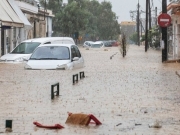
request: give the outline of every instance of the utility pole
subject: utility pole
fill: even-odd
[[[152,46],[151,33],[151,27],[152,29],[151,23],[152,19],[151,18],[151,6],[150,1],[152,0],[149,0],[149,31],[150,43],[149,41],[150,45],[151,46]]]
[[[149,0],[146,0],[146,20],[145,33],[145,52],[147,52],[148,46],[148,13],[149,5],[148,7],[149,3]]]
[[[138,1],[137,9],[138,7],[137,14],[137,42],[139,47],[140,45],[140,31],[139,27],[140,25],[139,20],[140,22],[139,13],[139,6],[140,8],[139,4],[139,0]]]
[[[162,50],[162,62],[167,61],[167,27],[163,27],[161,28],[162,30],[162,39],[164,42],[164,48]],[[162,13],[167,13],[167,0],[162,0]]]
[[[156,27],[157,25],[157,7],[155,7],[155,19],[156,17],[155,22]]]

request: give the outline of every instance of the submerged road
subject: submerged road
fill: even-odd
[[[5,134],[5,121],[10,119],[12,122],[12,135],[56,135],[60,134],[67,135],[140,135],[180,135],[180,77],[177,75],[180,74],[180,63],[161,63],[161,51],[153,50],[149,49],[148,52],[144,52],[144,47],[131,45],[124,59],[117,47],[107,48],[107,50],[94,48],[94,49],[87,50],[84,48],[80,48],[85,60],[85,68],[70,71],[54,70],[24,70],[24,64],[6,64],[0,63],[0,134]],[[68,116],[67,112],[78,113],[92,114],[98,118],[102,123],[102,125],[98,126],[91,124],[87,126],[72,125],[64,124]],[[60,124],[66,128],[57,130],[51,130],[37,127],[32,123],[35,121],[47,125]],[[51,85],[57,82],[60,82],[60,96],[55,98],[54,100],[51,100]],[[85,78],[80,80],[77,84],[72,85],[72,76],[82,71],[85,71]],[[162,128],[154,128],[155,125],[158,125]],[[112,59],[109,58],[113,55]]]

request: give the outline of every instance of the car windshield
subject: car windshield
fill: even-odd
[[[64,46],[42,46],[44,47],[39,47],[35,50],[30,59],[33,60],[68,60],[70,59],[70,55],[69,48]]]
[[[20,44],[10,53],[13,54],[31,54],[35,49],[36,48],[41,44],[38,42],[24,42]]]
[[[102,44],[100,43],[95,43],[90,46],[93,48],[98,48],[102,47]]]

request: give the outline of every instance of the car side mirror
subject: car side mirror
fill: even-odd
[[[22,61],[28,61],[30,59],[26,57],[22,59],[24,60]]]
[[[73,61],[78,61],[79,59],[79,57],[75,57],[74,56]]]

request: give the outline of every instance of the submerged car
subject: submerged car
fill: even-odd
[[[83,45],[83,47],[88,47],[86,48],[91,47],[91,45],[95,42],[91,41],[85,41]]]
[[[48,70],[58,69],[60,70],[73,69],[80,68],[84,67],[84,60],[79,50],[78,46],[77,46],[74,44],[45,44],[37,47],[27,62],[25,66],[25,69],[32,69],[39,70],[43,69]]]
[[[94,42],[91,46],[91,48],[100,48],[104,47],[104,43],[100,41],[98,41]]]
[[[15,46],[14,50],[9,53],[4,55],[0,58],[0,62],[12,62],[10,63],[22,62],[26,59],[28,59],[36,48],[40,45],[47,44],[54,44],[58,43],[65,44],[75,44],[74,40],[70,37],[47,37],[43,38],[39,38],[31,39],[26,40],[21,43],[16,47]]]

